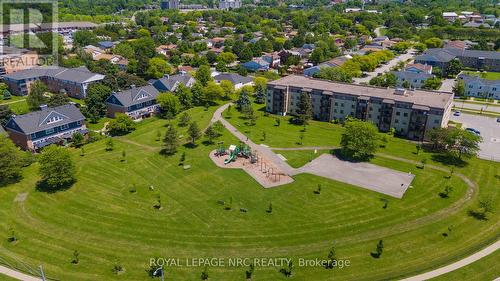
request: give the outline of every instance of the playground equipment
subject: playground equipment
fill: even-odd
[[[228,164],[237,159],[237,157],[251,158],[252,157],[252,153],[248,145],[241,144],[237,146],[235,145],[230,145],[228,149],[229,153],[229,158],[225,159],[224,164]],[[225,155],[227,154],[223,147],[220,147],[216,152],[217,157],[218,156]],[[224,153],[221,152],[224,151]]]

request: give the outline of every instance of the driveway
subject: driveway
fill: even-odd
[[[496,118],[489,117],[462,113],[461,116],[452,116],[451,119],[453,121],[462,123],[462,127],[465,128],[470,127],[479,130],[484,141],[480,144],[480,151],[478,155],[479,158],[496,161],[500,162],[500,122],[496,122]]]
[[[443,78],[441,88],[440,86],[439,91],[450,92],[451,94],[454,85],[455,83],[455,79],[444,79]]]
[[[355,78],[353,79],[355,84],[366,83],[368,83],[372,78],[377,76],[382,73],[390,71],[391,68],[395,66],[401,61],[405,61],[409,59],[413,58],[413,52],[416,50],[410,49],[404,54],[402,54],[396,57],[391,60],[386,64],[383,64],[372,72],[368,72],[366,77]]]

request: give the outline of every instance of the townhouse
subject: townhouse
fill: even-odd
[[[322,121],[343,121],[349,116],[364,120],[373,122],[383,133],[395,128],[397,134],[415,140],[423,140],[426,131],[436,127],[447,127],[452,107],[453,95],[452,93],[374,87],[362,85],[340,83],[294,75],[291,75],[268,83],[266,102],[266,111],[278,115],[295,114],[300,95],[306,92],[311,98],[314,119]]]
[[[83,67],[75,68],[53,67],[37,67],[35,68],[27,69],[8,74],[2,76],[4,81],[9,87],[13,95],[27,95],[29,92],[32,84],[36,81],[41,81],[45,83],[51,92],[65,92],[71,97],[82,99],[86,97],[86,92],[90,84],[101,81],[106,77],[100,74],[90,72],[87,68]]]
[[[195,83],[195,80],[190,74],[183,72],[175,75],[165,75],[161,79],[153,80],[149,81],[150,84],[155,87],[158,91],[163,92],[175,92],[179,86],[179,85],[183,85],[189,88]]]
[[[124,113],[134,120],[138,120],[149,117],[156,114],[160,111],[160,107],[156,100],[156,99],[160,92],[156,88],[151,85],[140,87],[131,86],[131,89],[113,94],[107,98],[106,102],[107,108],[107,116],[114,118],[116,113]]]
[[[241,88],[245,86],[252,86],[253,84],[253,79],[249,77],[247,77],[234,73],[223,73],[216,75],[213,77],[214,81],[218,84],[222,81],[230,81],[234,86],[236,90]]]
[[[25,150],[36,151],[50,144],[63,144],[71,139],[75,133],[85,134],[88,132],[84,121],[86,119],[74,104],[67,104],[60,106],[51,108],[43,105],[40,110],[17,116],[12,116],[5,126],[5,128],[13,142]]]
[[[455,48],[432,48],[426,50],[423,54],[416,57],[415,62],[423,64],[427,64],[435,67],[439,67],[445,72],[451,60],[457,59],[466,67],[491,71],[500,71],[500,52],[492,51],[470,50]]]
[[[404,70],[400,71],[391,71],[391,73],[395,75],[397,79],[397,87],[414,88],[420,88],[424,85],[426,80],[435,77],[432,74],[432,66],[417,63],[415,64],[410,64],[406,66]]]
[[[482,98],[500,100],[500,80],[496,80],[486,79],[473,75],[461,74],[457,77],[464,81],[465,91],[466,96]]]

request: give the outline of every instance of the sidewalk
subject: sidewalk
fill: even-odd
[[[0,274],[2,274],[19,280],[26,281],[40,281],[41,279],[19,272],[13,270],[9,268],[2,266],[0,266]]]

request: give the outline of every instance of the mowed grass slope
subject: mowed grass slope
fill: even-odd
[[[217,145],[206,145],[199,141],[196,148],[181,147],[176,155],[166,157],[159,154],[161,142],[156,141],[157,131],[166,132],[165,120],[151,119],[140,123],[136,131],[124,137],[116,138],[114,151],[106,152],[105,140],[85,146],[85,156],[79,156],[80,150],[73,150],[73,156],[78,168],[78,181],[71,189],[51,194],[36,191],[37,163],[26,169],[22,182],[0,189],[0,209],[1,257],[13,262],[20,260],[32,266],[43,264],[48,275],[62,280],[150,280],[147,274],[149,259],[157,256],[177,258],[227,257],[293,257],[295,266],[291,280],[358,280],[386,279],[424,270],[430,266],[448,262],[472,251],[498,236],[498,215],[493,215],[489,221],[477,221],[466,215],[468,206],[455,209],[449,208],[466,196],[467,185],[457,177],[446,179],[447,173],[427,168],[418,170],[414,165],[384,158],[371,160],[376,164],[407,172],[411,171],[417,175],[413,185],[402,200],[392,199],[377,193],[310,175],[298,175],[293,184],[265,190],[243,171],[217,168],[207,156]],[[500,164],[474,159],[469,166],[457,170],[481,185],[473,200],[483,196],[498,197]],[[350,259],[351,267],[330,270],[319,267],[299,267],[298,258],[326,258],[331,245],[336,247],[338,259]],[[247,267],[209,267],[210,280],[244,280]],[[199,280],[203,267],[168,267],[166,280]],[[255,267],[254,280],[285,280],[278,267]],[[208,124],[214,109],[205,110],[196,108],[189,111],[202,128]],[[379,260],[370,256],[379,239],[384,239],[384,253]],[[441,199],[438,194],[447,184],[455,187],[449,199]],[[14,245],[6,241],[12,226],[20,242]],[[221,138],[227,146],[238,142],[226,131]],[[192,166],[186,171],[179,164],[180,155],[184,150],[187,154],[185,163]],[[111,271],[116,263],[126,268],[124,274],[116,275]],[[73,250],[80,251],[80,264],[71,264]],[[329,141],[311,133],[311,143],[323,143]],[[229,202],[232,197],[232,210],[225,210],[217,201]],[[18,194],[28,192],[25,202],[14,202]],[[411,150],[413,145],[402,144],[395,151]],[[154,209],[160,195],[163,210]],[[453,229],[447,238],[442,235],[451,225]],[[319,183],[323,187],[320,195],[314,193]],[[273,212],[269,214],[266,210],[272,201]],[[409,158],[423,157],[409,152]],[[239,212],[240,207],[248,209],[247,213]],[[387,209],[381,199],[389,200]],[[122,151],[126,151],[126,159],[122,161]],[[185,128],[178,128],[186,137]],[[281,133],[278,129],[271,136]],[[332,128],[332,134],[339,134]]]

